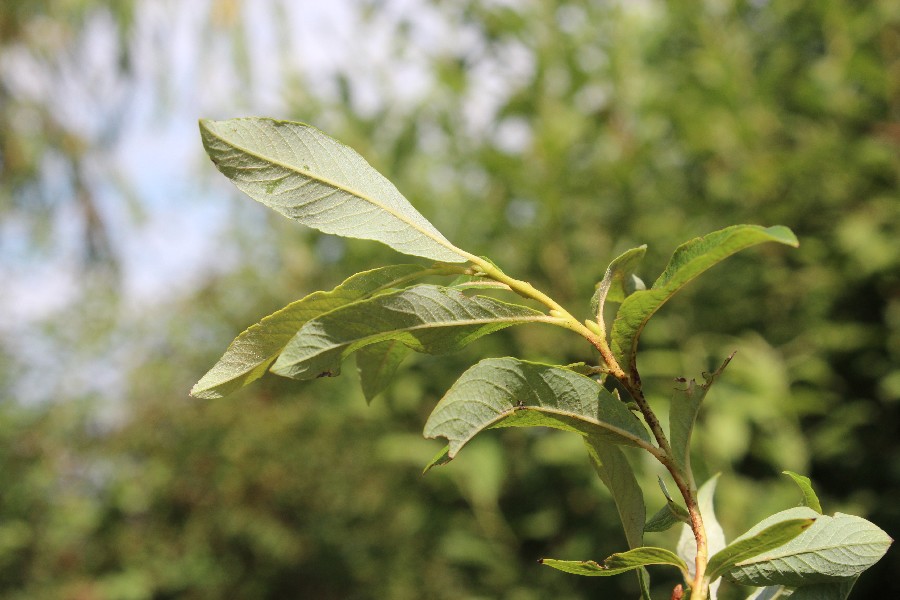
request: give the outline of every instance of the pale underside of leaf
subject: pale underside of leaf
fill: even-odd
[[[790,230],[781,226],[766,228],[753,225],[736,225],[687,242],[676,250],[667,267],[650,289],[634,292],[625,299],[619,309],[612,327],[611,348],[617,360],[622,367],[632,373],[636,372],[635,355],[640,334],[647,322],[660,307],[679,290],[700,274],[738,251],[765,242],[776,242],[793,246],[797,245],[797,239]]]
[[[822,515],[807,507],[797,507],[776,514],[762,521],[738,539],[752,535],[774,523],[795,518],[816,518],[816,523],[802,534],[786,544],[761,555],[739,563],[726,574],[727,578],[742,584],[760,586],[782,585],[794,587],[847,580],[856,577],[880,559],[888,549],[892,541],[890,537],[878,527],[862,518],[838,513],[833,517]]]
[[[469,297],[454,289],[430,285],[419,285],[342,307],[306,323],[289,342],[271,369],[274,373],[297,379],[308,379],[320,376],[336,376],[340,371],[342,360],[350,354],[368,345],[389,340],[397,340],[413,350],[435,355],[457,350],[480,337],[510,326],[529,323],[552,322],[548,316],[534,309],[481,296]]]
[[[467,262],[471,256],[454,246],[400,194],[396,187],[366,162],[357,152],[309,125],[265,118],[242,118],[223,121],[200,120],[200,127],[204,147],[217,168],[242,191],[255,200],[300,223],[330,234],[380,241],[400,252],[444,262]]]
[[[261,377],[289,341],[306,322],[334,309],[376,294],[396,286],[404,285],[431,272],[424,267],[417,265],[395,265],[358,273],[350,277],[332,290],[315,292],[266,317],[240,334],[230,345],[222,357],[191,390],[191,395],[198,398],[211,399],[223,397]]]
[[[859,577],[853,577],[830,583],[825,583],[793,588],[787,588],[783,586],[772,586],[758,589],[745,600],[785,600],[789,599],[794,600],[846,600]]]
[[[719,475],[717,474],[711,478],[700,487],[697,493],[698,504],[703,521],[707,536],[708,556],[714,555],[726,547],[726,541],[724,531],[716,517],[714,506],[714,497]],[[686,523],[682,528],[677,545],[677,554],[687,563],[690,577],[694,578],[696,555],[696,541],[692,529]],[[715,600],[721,580],[710,584],[710,600]]]
[[[776,522],[753,535],[741,538],[730,544],[710,558],[707,567],[707,576],[711,581],[716,579],[735,565],[783,545],[798,536],[816,521],[812,518],[799,518]]]
[[[449,441],[449,454],[451,458],[480,431],[491,428],[544,426],[589,435],[603,436],[618,443],[633,445],[649,444],[649,437],[644,427],[619,399],[590,378],[564,368],[523,361],[514,358],[485,359],[466,371],[454,384],[434,409],[426,424],[424,434],[427,438],[444,437]]]
[[[630,249],[612,261],[608,267],[591,300],[591,313],[597,317],[598,323],[602,322],[604,305],[606,301],[615,302],[622,302],[631,293],[635,291],[636,285],[632,275],[646,253],[647,246],[643,245],[637,248]]]

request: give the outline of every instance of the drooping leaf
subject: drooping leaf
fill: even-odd
[[[650,565],[668,565],[676,567],[686,575],[686,566],[680,558],[670,551],[662,548],[652,547],[640,547],[624,552],[614,554],[605,559],[602,565],[594,561],[567,561],[551,559],[540,559],[540,563],[562,571],[574,574],[588,576],[612,576]]]
[[[643,527],[646,516],[646,508],[643,493],[637,481],[633,469],[621,449],[607,440],[597,436],[588,436],[584,441],[592,464],[601,480],[607,488],[616,506],[629,548],[634,549],[643,546]],[[637,573],[643,599],[649,600],[649,575],[645,569],[639,569]]]
[[[633,469],[621,449],[604,439],[596,437],[586,437],[585,442],[591,462],[600,478],[611,494],[624,529],[629,548],[641,547],[643,543],[643,527],[646,516],[646,510],[643,493],[636,479]]]
[[[414,351],[437,354],[458,350],[478,338],[509,326],[526,323],[547,322],[549,318],[541,312],[525,306],[507,303],[481,296],[469,297],[456,290],[432,285],[419,285],[344,306],[307,322],[288,343],[271,369],[274,373],[297,379],[339,375],[342,360],[350,354],[368,345],[389,340],[398,340]]]
[[[604,305],[607,300],[611,302],[622,302],[631,293],[639,289],[643,289],[643,282],[634,276],[634,271],[643,259],[647,249],[646,244],[636,248],[630,249],[612,261],[608,267],[591,300],[591,312],[601,322],[603,317],[602,313]]]
[[[400,252],[444,262],[466,262],[471,256],[452,244],[401,195],[394,185],[367,163],[357,152],[307,124],[262,118],[241,118],[222,121],[200,120],[200,128],[204,147],[217,168],[248,196],[288,217],[321,231],[342,236],[380,241]]]
[[[795,246],[799,245],[791,230],[781,226],[766,228],[753,225],[735,225],[690,241],[677,248],[667,267],[650,289],[635,292],[625,298],[616,315],[611,334],[611,349],[622,368],[632,373],[636,372],[635,355],[640,335],[647,322],[663,304],[690,281],[705,271],[738,251],[761,243],[770,241]]]
[[[714,506],[714,497],[719,475],[717,474],[711,478],[700,487],[697,493],[698,504],[706,532],[708,552],[708,556],[714,555],[726,547],[726,542],[724,532],[716,517]],[[696,543],[691,526],[684,524],[677,545],[677,553],[687,564],[691,578],[695,575]],[[715,581],[710,586],[710,600],[715,600],[720,581]]]
[[[542,426],[576,432],[586,435],[602,436],[619,443],[631,445],[649,444],[649,437],[644,427],[619,399],[592,379],[564,368],[523,361],[514,358],[485,359],[466,371],[454,384],[437,405],[426,423],[424,435],[430,438],[441,436],[449,440],[450,456],[454,457],[463,445],[484,429],[503,427],[525,427]]]
[[[357,367],[360,374],[362,388],[367,402],[371,403],[374,398],[385,389],[397,371],[401,363],[411,350],[398,340],[388,340],[361,348],[356,354]]]
[[[878,561],[885,553],[893,540],[882,530],[868,521],[859,517],[838,513],[833,517],[821,515],[809,507],[797,507],[773,515],[763,520],[736,541],[749,537],[774,524],[791,519],[806,518],[815,518],[816,522],[802,534],[786,544],[763,554],[740,562],[725,574],[726,578],[745,585],[762,586],[781,585],[795,587],[834,582],[840,579],[854,578]]]
[[[690,444],[694,425],[701,405],[713,383],[721,374],[727,366],[734,355],[732,355],[712,374],[704,373],[704,383],[699,385],[692,379],[688,384],[687,388],[676,393],[669,406],[670,436],[670,441],[676,463],[687,473],[690,462]]]
[[[803,495],[805,505],[823,515],[821,504],[812,486],[811,480],[807,477],[787,470],[782,472],[791,478],[799,487]]]
[[[394,287],[405,285],[433,271],[417,265],[395,265],[355,274],[330,291],[318,291],[303,298],[266,317],[240,334],[230,345],[222,357],[191,390],[191,395],[198,398],[211,399],[223,397],[250,383],[264,374],[268,368],[289,341],[306,322],[334,309],[374,295]]]
[[[751,536],[740,538],[712,556],[707,566],[707,577],[713,582],[737,564],[781,546],[795,538],[810,527],[816,520],[812,518],[799,518],[776,522]]]

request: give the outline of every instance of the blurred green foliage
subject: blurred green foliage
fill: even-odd
[[[608,261],[623,249],[650,244],[641,276],[652,281],[681,240],[735,223],[786,224],[799,234],[799,251],[764,247],[730,259],[666,306],[645,331],[639,363],[653,404],[667,403],[678,376],[697,377],[737,349],[737,356],[711,392],[696,435],[697,468],[706,475],[721,471],[719,519],[732,538],[765,515],[799,502],[795,486],[779,474],[784,468],[811,475],[827,512],[842,510],[865,516],[896,537],[900,523],[900,195],[900,5],[891,0],[810,2],[688,1],[483,3],[423,2],[420,10],[437,17],[468,44],[424,46],[415,38],[416,14],[386,24],[378,2],[359,4],[364,37],[373,28],[394,27],[392,67],[421,52],[434,79],[421,99],[394,103],[390,77],[380,77],[375,108],[360,109],[362,93],[350,72],[338,77],[334,99],[300,77],[286,89],[289,117],[312,122],[359,150],[458,246],[496,260],[508,272],[550,290],[576,314],[587,316],[589,298]],[[578,598],[635,595],[632,578],[601,580],[565,576],[534,564],[540,556],[599,559],[625,546],[610,499],[590,470],[574,435],[504,431],[466,448],[457,461],[422,478],[420,469],[438,449],[418,436],[430,407],[477,357],[514,354],[561,363],[584,360],[588,349],[556,331],[528,327],[501,333],[449,358],[412,358],[385,396],[366,408],[352,375],[305,385],[267,378],[235,397],[213,402],[189,401],[187,391],[234,335],[266,312],[363,269],[404,259],[374,243],[342,242],[339,261],[328,261],[334,241],[273,217],[261,235],[236,240],[252,259],[264,243],[276,258],[268,264],[252,263],[210,278],[189,296],[111,332],[94,330],[109,296],[70,309],[70,326],[51,322],[39,335],[61,339],[73,355],[102,343],[119,344],[133,354],[119,403],[123,416],[111,424],[93,395],[58,390],[59,403],[24,407],[11,396],[20,384],[16,342],[0,338],[0,503],[0,598],[134,599],[191,598]],[[52,127],[22,129],[21,111],[41,115],[0,83],[0,212],[43,222],[24,191],[44,177],[34,151],[92,153]],[[83,15],[108,10],[105,2],[6,2],[0,12],[1,54],[38,41],[24,34],[50,22],[77,34]],[[852,598],[896,596],[900,560],[895,549],[861,579]],[[646,464],[645,487],[650,513],[665,503]],[[494,117],[480,120],[472,104],[497,106]],[[47,208],[82,199],[76,189]],[[121,33],[127,40],[131,13],[124,9]],[[657,594],[667,598],[665,575],[659,574]]]

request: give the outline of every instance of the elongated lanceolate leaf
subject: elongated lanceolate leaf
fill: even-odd
[[[451,458],[478,433],[489,428],[542,426],[604,437],[617,443],[634,445],[649,444],[649,437],[644,427],[619,399],[592,379],[564,368],[523,361],[514,358],[485,359],[469,369],[460,377],[437,405],[426,423],[424,434],[428,438],[443,437],[448,438]]]
[[[321,231],[342,236],[380,241],[400,252],[444,262],[467,262],[468,255],[453,245],[402,196],[395,186],[374,169],[355,151],[307,124],[262,118],[241,118],[223,121],[200,120],[200,128],[204,147],[217,168],[248,196],[288,217]]]
[[[367,402],[371,403],[374,398],[385,389],[397,371],[404,358],[409,354],[410,350],[400,340],[388,340],[361,348],[356,354],[357,365],[360,375],[362,388]]]
[[[319,291],[305,297],[266,317],[240,334],[231,344],[222,357],[191,390],[191,396],[206,399],[219,398],[231,393],[262,376],[288,342],[306,322],[327,312],[394,287],[407,284],[431,271],[417,265],[397,265],[375,269],[353,275],[331,291]]]
[[[776,514],[762,521],[736,541],[747,538],[776,523],[792,519],[813,518],[817,521],[806,531],[786,544],[768,552],[741,562],[725,574],[726,578],[745,585],[763,586],[780,585],[796,587],[835,582],[856,577],[879,560],[885,553],[892,542],[891,538],[877,526],[859,517],[837,513],[832,517],[822,515],[807,507],[797,507]]]
[[[799,245],[791,230],[781,226],[766,228],[753,225],[737,225],[697,238],[682,245],[674,253],[667,267],[650,289],[636,292],[625,298],[616,315],[611,334],[611,349],[622,368],[632,373],[636,372],[635,357],[639,337],[646,323],[663,304],[690,281],[705,271],[738,251],[765,242],[776,242],[793,246]]]
[[[693,379],[688,383],[688,387],[675,395],[670,403],[669,416],[670,437],[673,456],[676,462],[684,471],[688,471],[690,463],[690,446],[693,429],[700,407],[708,392],[714,382],[728,365],[733,355],[731,356],[712,374],[704,373],[704,383],[699,385]]]
[[[714,507],[714,497],[719,475],[717,474],[704,483],[697,492],[697,499],[707,536],[708,556],[714,555],[726,547],[726,541],[723,529],[717,520]],[[691,579],[695,573],[696,543],[692,528],[684,524],[677,545],[677,554],[687,563]],[[721,581],[711,582],[710,589],[710,599],[715,600],[717,596],[717,591]]]
[[[707,576],[712,582],[738,563],[783,545],[798,536],[815,522],[811,517],[779,521],[751,536],[738,539],[711,557],[707,566]]]
[[[668,565],[676,567],[686,576],[686,566],[680,558],[670,551],[662,548],[652,547],[640,547],[626,552],[614,554],[607,558],[602,565],[594,561],[567,561],[552,559],[540,559],[540,563],[562,571],[574,574],[588,576],[610,576],[615,575],[650,565]]]
[[[601,480],[609,491],[614,502],[621,521],[629,548],[634,549],[643,546],[644,522],[646,518],[646,508],[642,491],[636,479],[634,471],[620,447],[599,436],[587,436],[584,441],[592,464]],[[649,591],[649,575],[645,569],[639,569],[637,573],[642,600],[650,600]]]
[[[805,505],[819,513],[822,514],[823,512],[819,499],[813,488],[809,478],[790,471],[783,471],[783,473],[791,478],[799,487],[803,495]]]
[[[365,346],[389,340],[397,340],[415,351],[436,354],[454,351],[485,335],[513,325],[550,321],[548,316],[531,308],[480,296],[469,297],[456,290],[432,285],[420,285],[403,290],[384,294],[339,308],[306,323],[288,343],[271,369],[274,373],[297,379],[307,379],[323,376],[334,376],[339,373],[343,358]]]
[[[644,289],[643,284],[633,273],[646,253],[647,246],[643,245],[637,248],[630,249],[612,261],[608,267],[591,300],[591,311],[601,323],[603,317],[602,313],[604,305],[607,300],[613,302],[622,302],[631,293],[639,289]]]

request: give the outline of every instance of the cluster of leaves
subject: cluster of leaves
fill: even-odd
[[[379,241],[403,253],[438,261],[430,268],[404,264],[356,274],[331,291],[314,293],[272,314],[237,337],[221,359],[192,390],[194,397],[217,398],[259,378],[266,370],[299,380],[338,375],[344,358],[355,353],[366,397],[370,400],[384,389],[409,350],[437,355],[458,350],[481,337],[511,326],[533,323],[556,325],[580,334],[600,352],[601,364],[555,366],[508,358],[483,360],[464,373],[436,406],[424,428],[426,437],[445,437],[450,443],[425,469],[450,461],[465,443],[483,430],[501,427],[549,427],[581,434],[597,471],[615,499],[631,550],[608,557],[603,563],[544,560],[543,564],[581,575],[611,575],[638,569],[643,598],[650,598],[645,566],[664,564],[678,568],[691,595],[699,600],[715,593],[721,576],[746,585],[765,586],[752,597],[827,593],[845,599],[857,576],[884,555],[892,540],[879,528],[859,517],[811,517],[808,510],[775,514],[726,546],[712,509],[713,481],[696,491],[690,463],[691,432],[701,403],[719,370],[699,386],[691,382],[682,398],[670,406],[668,438],[644,398],[636,358],[639,337],[647,322],[673,294],[710,267],[744,248],[770,241],[797,246],[796,237],[785,227],[734,226],[688,242],[677,249],[665,270],[648,290],[633,273],[646,248],[630,250],[612,262],[591,301],[595,319],[580,321],[532,285],[509,277],[492,262],[454,246],[357,153],[307,124],[255,118],[200,123],[204,146],[216,166],[246,194],[290,218],[327,233]],[[647,451],[668,469],[685,500],[686,510],[667,496],[667,506],[646,525],[643,495],[619,446],[634,446]],[[644,529],[661,531],[683,520],[679,553],[643,545]],[[484,288],[506,290],[544,305],[545,311],[465,292]],[[603,308],[607,301],[620,303],[608,340]],[[423,277],[457,276],[448,286],[419,283]],[[814,507],[819,504],[808,481],[795,476]],[[618,387],[629,394],[623,402]]]

